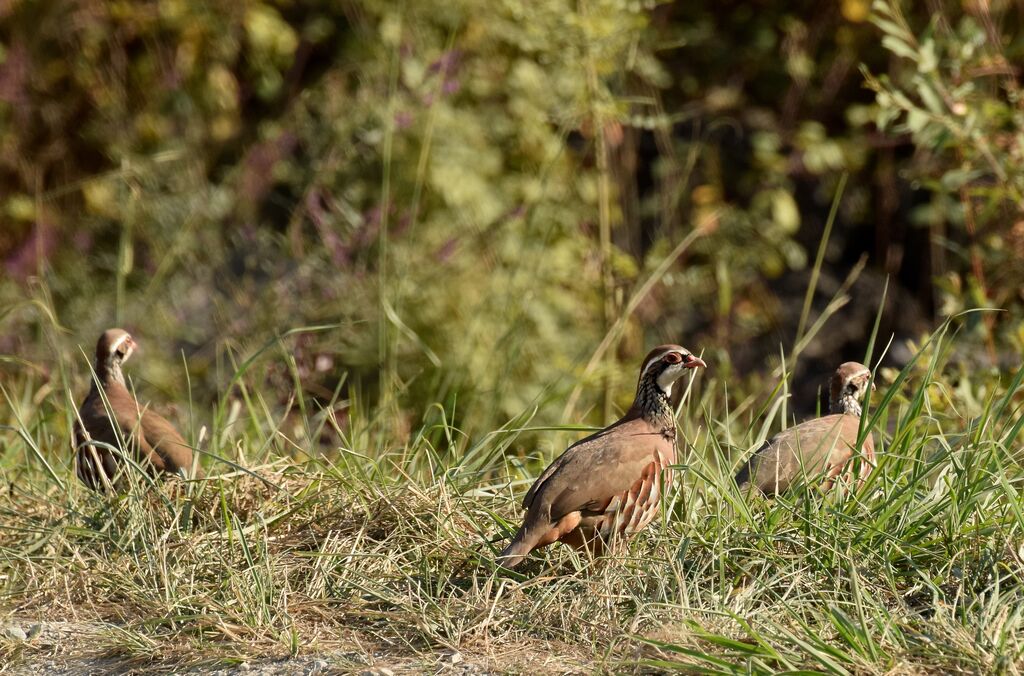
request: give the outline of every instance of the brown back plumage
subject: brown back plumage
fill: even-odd
[[[669,402],[672,385],[687,369],[705,366],[704,362],[679,345],[665,345],[654,349],[643,362],[633,405],[620,420],[574,444],[548,466],[526,494],[523,505],[527,512],[524,522],[512,542],[500,555],[499,562],[508,567],[517,566],[529,552],[557,541],[598,552],[615,539],[625,537],[643,528],[656,517],[661,490],[671,482],[670,467],[676,460],[676,433],[674,415]]]
[[[110,329],[100,336],[96,350],[95,378],[81,407],[73,431],[73,441],[76,453],[76,474],[90,488],[101,490],[118,483],[117,473],[125,466],[124,458],[128,457],[152,473],[168,473],[191,472],[193,463],[193,451],[173,426],[164,418],[140,405],[125,385],[121,367],[134,351],[136,343],[128,333],[120,329]]]
[[[765,494],[774,495],[784,492],[797,483],[805,481],[822,481],[824,489],[830,488],[836,477],[849,467],[858,455],[857,441],[860,429],[861,401],[867,391],[871,371],[865,366],[855,362],[846,362],[835,371],[829,382],[830,415],[807,421],[778,433],[759,448],[740,470],[735,479],[742,491],[752,485]],[[860,448],[859,481],[863,481],[871,470],[874,462],[873,439],[869,432]]]

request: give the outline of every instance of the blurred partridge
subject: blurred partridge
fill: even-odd
[[[633,405],[619,421],[571,446],[546,469],[526,494],[522,505],[527,511],[524,522],[511,543],[499,556],[498,563],[509,568],[516,567],[531,551],[558,541],[598,554],[616,539],[623,539],[643,528],[658,515],[660,491],[671,482],[671,466],[676,461],[676,426],[670,397],[673,385],[687,370],[706,366],[702,360],[678,345],[665,345],[652,350],[643,363]]]
[[[776,495],[784,492],[804,478],[822,479],[826,491],[857,455],[857,441],[860,429],[861,403],[866,393],[871,374],[867,366],[854,362],[845,362],[835,371],[829,382],[829,415],[801,423],[778,433],[759,448],[736,476],[736,482],[745,493],[751,484],[767,495]],[[868,433],[861,448],[858,483],[863,482],[873,467],[874,459],[873,437]]]
[[[116,483],[116,476],[125,462],[119,455],[103,444],[119,449],[153,474],[191,472],[193,464],[193,451],[173,426],[164,418],[140,405],[127,388],[122,371],[122,364],[129,359],[137,345],[131,335],[120,329],[110,329],[101,335],[96,346],[95,376],[88,394],[79,411],[79,419],[74,423],[73,441],[77,456],[77,476],[90,488],[101,490]]]

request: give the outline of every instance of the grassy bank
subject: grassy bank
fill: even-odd
[[[471,439],[446,423],[444,412],[401,445],[387,445],[378,411],[353,412],[343,423],[311,404],[286,417],[239,371],[217,405],[180,416],[204,450],[209,479],[193,482],[169,481],[152,490],[143,476],[121,497],[92,494],[75,481],[66,436],[70,393],[30,373],[3,386],[8,419],[0,475],[0,589],[5,625],[59,622],[78,629],[60,638],[0,639],[0,661],[15,669],[93,659],[110,668],[176,670],[188,666],[224,666],[271,657],[317,657],[330,669],[573,671],[667,669],[716,673],[793,670],[853,673],[934,671],[1015,672],[1024,664],[1021,434],[1024,370],[1011,374],[971,372],[944,329],[918,351],[918,358],[901,372],[882,369],[868,418],[880,450],[878,469],[863,489],[822,496],[813,490],[774,501],[742,501],[728,476],[739,459],[782,423],[784,392],[755,394],[728,410],[725,385],[712,370],[691,383],[678,414],[687,443],[663,518],[614,556],[591,563],[556,545],[514,573],[494,569],[493,554],[517,522],[520,496],[551,455],[534,450],[534,438],[564,443],[583,434],[578,428],[533,429],[529,411],[490,434]],[[313,446],[328,430],[337,436],[337,452],[323,457]]]

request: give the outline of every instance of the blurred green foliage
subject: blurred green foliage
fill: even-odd
[[[925,30],[915,31],[899,6],[876,2],[873,20],[883,33],[882,43],[902,63],[889,74],[867,77],[868,85],[877,92],[876,125],[881,131],[911,136],[917,153],[906,169],[909,177],[927,187],[931,199],[910,214],[916,224],[933,229],[937,237],[950,238],[957,263],[942,271],[943,312],[951,314],[969,307],[1010,308],[1019,314],[1024,300],[1024,162],[1024,99],[1018,82],[1022,38],[1018,33],[1008,42],[984,2],[972,6],[974,11],[958,17],[935,16]],[[1019,353],[1024,342],[1024,325],[1016,318],[1003,324],[1017,333],[1009,337]],[[967,232],[966,246],[956,246],[956,237],[949,229]]]
[[[303,326],[331,326],[285,340],[295,364],[270,363],[258,375],[279,385],[281,407],[296,388],[326,404],[341,381],[340,412],[357,400],[381,403],[399,439],[434,415],[428,405],[438,401],[468,433],[490,430],[535,405],[546,422],[561,421],[573,386],[585,385],[581,411],[596,403],[600,383],[627,404],[643,347],[671,339],[712,356],[726,378],[735,359],[739,382],[792,339],[804,285],[794,294],[785,280],[808,267],[842,173],[850,174],[825,272],[840,281],[862,252],[877,275],[889,273],[930,316],[979,305],[1020,309],[1024,251],[1022,106],[1017,79],[1023,54],[1019,7],[1007,2],[938,4],[903,14],[896,5],[847,1],[757,7],[739,2],[658,3],[621,0],[386,1],[193,3],[182,0],[16,2],[0,6],[0,301],[10,309],[0,326],[0,352],[19,355],[51,372],[60,361],[84,382],[85,369],[74,345],[87,349],[104,327],[121,323],[148,348],[142,372],[158,386],[181,393],[180,352],[185,353],[196,398],[209,401],[238,363],[274,336]],[[1022,348],[1024,330],[1017,316],[975,327],[992,351]],[[588,370],[583,366],[611,331],[611,349]],[[872,315],[880,298],[865,294],[856,301]],[[43,307],[67,330],[53,333]],[[823,347],[823,360],[839,356],[841,346]],[[941,278],[941,298],[932,298],[932,277]]]

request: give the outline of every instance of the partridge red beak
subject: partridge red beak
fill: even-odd
[[[691,354],[690,356],[683,366],[689,369],[700,367],[702,368],[706,368],[706,363],[700,358]]]

